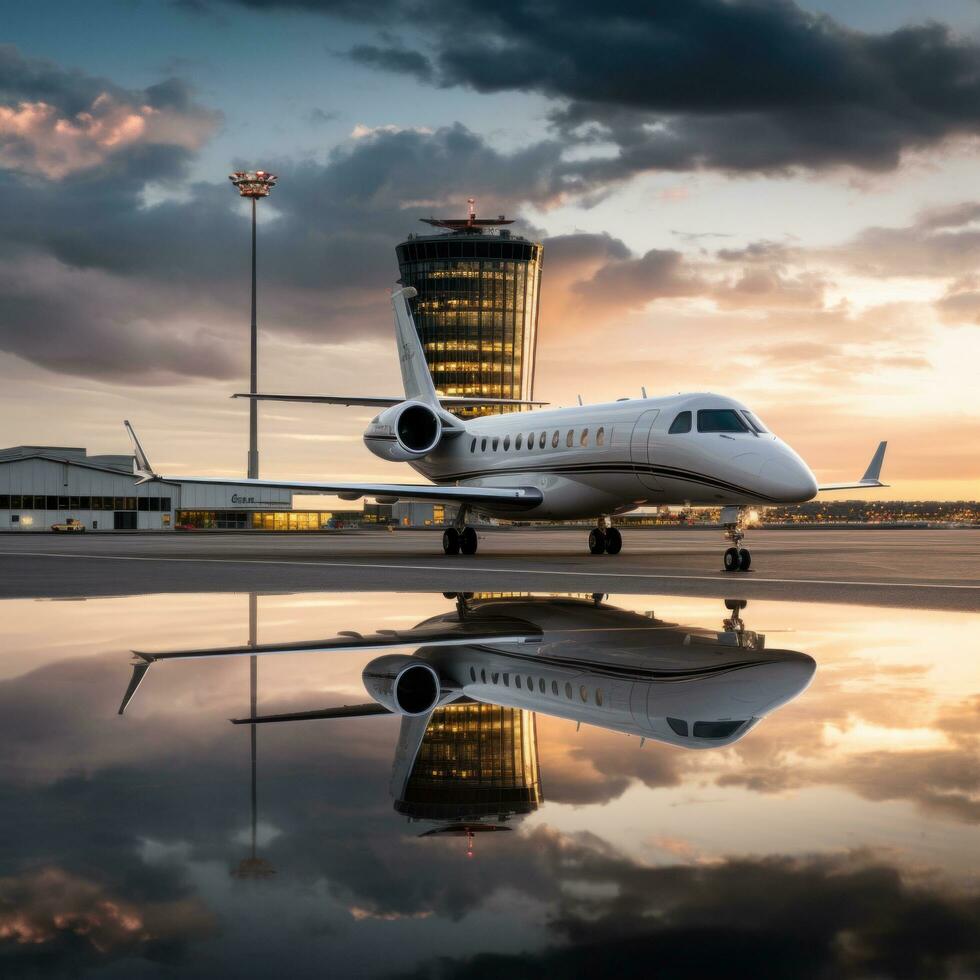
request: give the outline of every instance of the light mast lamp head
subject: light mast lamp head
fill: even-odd
[[[277,176],[262,170],[251,172],[243,171],[230,174],[229,178],[239,191],[241,197],[250,198],[259,198],[269,196],[271,189],[277,182]]]

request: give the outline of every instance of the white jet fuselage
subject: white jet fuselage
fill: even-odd
[[[366,446],[381,458],[406,462],[435,484],[471,487],[530,487],[541,492],[541,503],[520,513],[520,519],[579,519],[627,512],[639,506],[656,504],[734,506],[805,502],[817,494],[817,483],[808,466],[794,450],[773,434],[747,422],[745,406],[732,399],[712,394],[687,394],[668,397],[636,399],[562,409],[494,415],[456,423],[463,430],[446,435],[424,456],[407,460],[397,454],[397,444],[377,418],[363,435]],[[699,431],[698,411],[734,410],[745,423],[745,431]],[[480,504],[480,513],[514,519],[514,510]],[[689,411],[691,424],[687,431],[669,431],[679,416]]]

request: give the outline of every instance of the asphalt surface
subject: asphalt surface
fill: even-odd
[[[725,543],[721,530],[663,529],[625,529],[623,552],[617,556],[591,556],[586,549],[587,529],[481,529],[478,555],[444,557],[438,531],[343,531],[323,534],[189,533],[60,535],[39,533],[0,534],[0,598],[61,598],[174,592],[421,591],[498,591],[650,593],[848,603],[971,611],[980,610],[980,530],[884,530],[750,531],[745,543],[752,550],[752,571],[726,574],[721,568]]]

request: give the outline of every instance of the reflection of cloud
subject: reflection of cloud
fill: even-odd
[[[958,893],[932,877],[912,875],[868,853],[806,858],[730,859],[711,865],[643,867],[618,854],[595,853],[584,840],[566,840],[556,873],[567,886],[550,927],[559,943],[540,952],[515,955],[485,954],[440,962],[438,975],[445,980],[477,976],[538,975],[572,977],[619,976],[640,978],[658,970],[678,980],[716,976],[759,976],[787,978],[839,978],[894,977],[927,980],[942,976],[971,975],[980,965],[980,903],[975,896]],[[429,963],[404,977],[432,976]]]
[[[73,875],[55,865],[34,871],[0,879],[0,963],[10,970],[32,965],[47,969],[62,965],[76,969],[87,960],[104,964],[108,958],[138,955],[154,958],[170,946],[171,956],[177,945],[209,936],[215,930],[213,917],[198,899],[185,899],[157,902],[127,901],[112,894],[101,884]]]

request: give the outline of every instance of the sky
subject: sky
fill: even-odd
[[[229,476],[245,470],[248,406],[227,396],[247,385],[249,213],[226,179],[233,168],[265,168],[281,180],[259,211],[260,390],[328,394],[397,394],[400,388],[387,293],[398,276],[394,247],[429,214],[460,215],[471,195],[483,214],[506,213],[545,245],[536,395],[557,405],[677,391],[713,391],[738,397],[806,458],[822,482],[859,477],[879,438],[890,440],[884,475],[892,498],[976,499],[980,479],[980,429],[975,366],[980,356],[980,202],[974,190],[980,119],[980,9],[973,0],[922,3],[633,2],[384,0],[368,5],[345,0],[94,0],[85,4],[18,5],[5,15],[7,44],[0,46],[0,444],[82,445],[97,453],[127,450],[121,419],[132,418],[158,471]],[[375,459],[360,442],[368,410],[281,404],[260,409],[262,476],[308,479],[405,479],[404,468]]]

